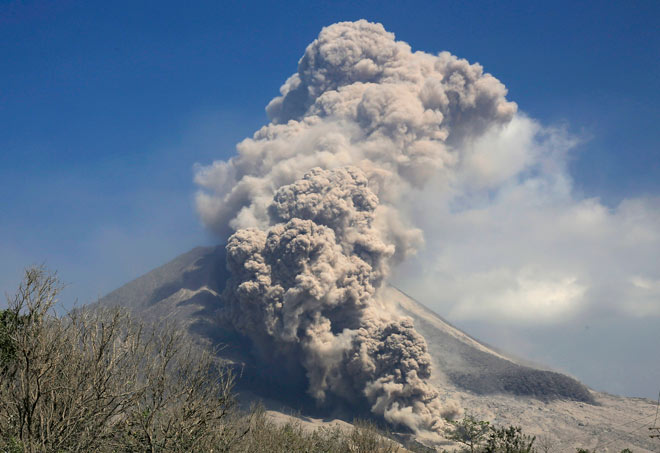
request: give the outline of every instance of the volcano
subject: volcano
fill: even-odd
[[[499,425],[521,425],[527,432],[544,436],[561,451],[577,447],[592,448],[604,445],[619,448],[635,447],[636,451],[652,451],[655,446],[643,431],[632,429],[645,422],[652,423],[656,403],[648,399],[620,397],[594,391],[575,379],[562,373],[530,365],[474,338],[452,325],[442,317],[396,288],[384,284],[378,297],[399,315],[411,318],[416,329],[426,340],[432,360],[432,383],[443,399],[455,402],[470,413]],[[113,291],[97,303],[102,306],[124,306],[146,322],[174,321],[202,342],[218,347],[220,357],[238,374],[237,391],[244,401],[260,400],[274,414],[295,413],[307,420],[348,420],[369,415],[367,409],[339,400],[320,406],[306,392],[306,377],[302,369],[298,374],[282,371],[292,369],[289,365],[264,362],[248,339],[218,320],[218,313],[224,305],[222,294],[230,275],[227,269],[225,246],[196,248]]]

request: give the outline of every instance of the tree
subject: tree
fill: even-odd
[[[62,286],[55,275],[40,267],[26,270],[24,280],[0,317],[0,451],[201,451],[228,448],[243,434],[227,420],[234,403],[231,392],[233,379],[217,361],[214,354],[193,342],[173,326],[147,327],[120,309],[80,309],[58,317],[53,308]]]
[[[533,453],[536,451],[533,447],[535,440],[534,436],[528,436],[522,433],[522,428],[515,426],[497,428],[491,427],[491,431],[486,443],[484,451],[486,453]]]
[[[486,434],[489,432],[490,424],[486,421],[477,420],[474,416],[467,414],[461,421],[450,421],[452,428],[445,433],[448,439],[465,445],[471,453],[477,452],[476,448],[480,446],[485,439]]]
[[[4,369],[15,360],[16,354],[16,345],[14,335],[22,327],[25,322],[24,316],[21,316],[8,309],[6,310],[0,310],[0,368]]]

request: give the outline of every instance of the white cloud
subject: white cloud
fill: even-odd
[[[407,263],[398,274],[397,282],[419,298],[455,319],[474,320],[495,320],[506,323],[557,323],[577,316],[590,317],[612,312],[624,316],[660,316],[660,310],[660,213],[658,200],[641,198],[624,200],[612,209],[594,198],[581,198],[572,190],[572,180],[566,165],[570,151],[578,141],[559,129],[549,129],[519,114],[508,126],[494,128],[475,141],[458,167],[454,181],[448,189],[438,186],[435,191],[421,193],[410,213],[424,232],[427,245],[414,262]]]
[[[524,269],[515,273],[508,269],[499,269],[472,275],[443,288],[454,293],[454,299],[459,301],[448,315],[453,319],[488,318],[498,317],[530,323],[547,322],[555,321],[572,315],[578,306],[585,293],[585,287],[578,283],[577,278],[569,276],[550,279],[546,275],[530,272]]]

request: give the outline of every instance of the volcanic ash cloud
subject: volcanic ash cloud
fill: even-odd
[[[298,358],[308,378],[308,393],[321,402],[337,397],[350,401],[365,400],[373,413],[417,431],[438,429],[442,425],[439,398],[428,382],[431,370],[426,344],[408,319],[401,318],[378,302],[378,291],[391,267],[417,251],[424,241],[421,232],[406,216],[407,203],[431,180],[451,182],[462,157],[460,151],[488,130],[511,123],[518,106],[506,100],[506,87],[480,67],[445,52],[435,55],[412,51],[406,43],[397,40],[380,25],[362,21],[335,24],[322,30],[317,39],[308,46],[295,73],[280,87],[281,94],[266,106],[271,122],[237,145],[236,157],[198,168],[195,179],[200,188],[196,204],[203,223],[223,239],[227,238],[228,266],[233,275],[225,292],[227,320],[253,341],[262,357]]]
[[[373,223],[378,204],[377,196],[369,189],[363,172],[354,166],[332,170],[312,169],[301,179],[278,189],[268,210],[273,224],[265,230],[251,228],[239,230],[229,238],[227,246],[228,265],[232,275],[224,294],[227,304],[224,314],[237,330],[252,340],[262,356],[272,359],[298,357],[309,381],[308,393],[322,404],[328,395],[349,402],[363,401],[373,413],[393,424],[406,426],[417,432],[438,430],[443,424],[441,406],[436,392],[427,382],[431,374],[430,358],[425,340],[414,330],[411,320],[382,311],[382,306],[376,302],[375,294],[387,272],[387,263],[394,253],[394,246],[385,242]]]
[[[272,122],[237,145],[238,155],[227,161],[216,161],[210,166],[198,168],[195,179],[201,189],[197,196],[197,208],[204,224],[224,239],[239,228],[254,227],[265,229],[271,224],[268,207],[277,189],[298,179],[311,168],[359,167],[382,203],[377,216],[378,229],[396,246],[394,259],[401,260],[415,251],[422,243],[421,232],[409,226],[400,212],[405,196],[440,174],[451,180],[462,146],[492,127],[509,123],[517,110],[516,104],[506,100],[506,87],[477,64],[471,64],[446,52],[435,55],[422,52],[412,52],[408,44],[398,41],[380,25],[362,21],[335,24],[325,28],[307,48],[298,65],[298,71],[288,79],[280,89],[282,95],[270,101],[266,110]]]

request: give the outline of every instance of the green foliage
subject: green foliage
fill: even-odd
[[[450,422],[453,426],[446,434],[447,439],[464,445],[462,452],[479,453],[534,453],[537,451],[534,447],[535,438],[522,433],[522,429],[516,426],[500,427],[491,426],[489,422],[480,420],[468,414],[462,420]]]
[[[23,443],[13,437],[6,438],[8,439],[4,439],[3,438],[4,442],[0,441],[0,445],[2,445],[3,453],[23,453],[25,450]]]
[[[7,309],[3,310],[0,310],[0,367],[4,368],[10,364],[15,359],[16,353],[16,342],[15,338],[17,333],[25,323],[25,316],[22,316],[14,311]]]
[[[450,421],[452,428],[446,432],[446,437],[450,440],[460,443],[466,446],[471,453],[475,452],[485,439],[490,427],[490,423],[486,421],[478,420],[473,416],[468,414],[461,421]]]
[[[532,453],[536,451],[533,447],[535,441],[535,437],[531,437],[523,434],[520,427],[513,426],[497,428],[491,427],[491,431],[486,443],[484,453]]]

